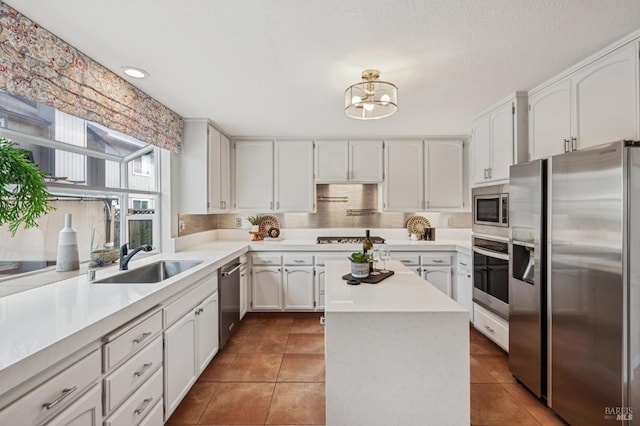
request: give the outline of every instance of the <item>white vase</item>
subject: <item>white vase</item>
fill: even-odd
[[[68,213],[65,216],[65,225],[59,233],[58,247],[57,252],[56,271],[62,272],[75,270],[79,270],[79,257],[77,237],[77,233],[72,227],[72,214]]]

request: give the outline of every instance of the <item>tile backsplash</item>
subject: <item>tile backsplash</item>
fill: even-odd
[[[318,228],[404,228],[409,218],[416,214],[426,217],[434,228],[471,228],[471,212],[425,212],[405,213],[381,212],[381,203],[379,197],[379,186],[375,184],[317,184],[316,189],[316,213],[267,213],[278,218],[282,227],[287,229]],[[178,219],[183,222],[184,226],[179,232],[179,236],[215,229],[236,229],[236,218],[241,218],[244,227],[249,225],[245,218],[251,214],[267,214],[263,212],[253,212],[251,213],[239,213],[211,215],[179,215]]]

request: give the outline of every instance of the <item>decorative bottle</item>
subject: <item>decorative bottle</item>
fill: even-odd
[[[79,255],[77,238],[77,234],[75,230],[72,226],[72,214],[66,212],[65,217],[65,224],[59,233],[56,267],[56,271],[62,272],[75,270],[79,270]]]
[[[370,238],[370,231],[366,229],[366,236],[364,241],[363,242],[363,250],[364,254],[368,254],[370,258],[369,261],[369,273],[370,273],[374,272],[373,261],[371,257],[373,248],[373,244]]]

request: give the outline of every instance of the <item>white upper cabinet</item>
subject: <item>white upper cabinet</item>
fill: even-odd
[[[636,40],[606,54],[569,73],[552,84],[531,91],[529,111],[530,140],[529,159],[544,158],[565,152],[586,148],[622,139],[638,139],[639,114],[637,99],[639,95],[639,73],[638,41]]]
[[[411,212],[429,210],[459,210],[463,208],[463,142],[459,140],[391,140],[385,141],[385,164],[384,197],[383,210],[390,211]]]
[[[274,210],[273,195],[273,174],[274,170],[273,147],[273,141],[267,140],[238,140],[234,142],[235,160],[235,210],[270,211]]]
[[[529,159],[544,158],[565,152],[565,142],[569,145],[569,136],[571,132],[571,87],[569,79],[558,82],[548,88],[529,97]]]
[[[464,202],[463,189],[464,184],[463,161],[463,140],[426,140],[425,145],[425,192],[426,210],[462,210]]]
[[[493,106],[474,121],[472,129],[473,163],[473,185],[480,185],[490,183],[503,183],[509,180],[509,167],[518,162],[526,161],[527,133],[527,94],[522,92],[518,92],[514,95]]]
[[[315,183],[370,183],[383,182],[383,143],[379,140],[358,140],[356,141],[316,141],[316,152],[315,157],[317,174]]]
[[[315,204],[314,164],[313,157],[313,141],[275,141],[275,199],[274,212],[310,212],[314,210]]]
[[[382,141],[374,140],[364,140],[360,141],[349,141],[350,182],[382,182],[383,178],[383,145]]]
[[[388,211],[413,212],[424,210],[424,186],[423,182],[424,158],[424,142],[420,140],[392,140],[385,143],[385,166],[384,197],[383,210]]]
[[[231,207],[230,196],[230,168],[229,139],[205,119],[185,119],[183,135],[183,150],[181,155],[177,157],[180,165],[179,180],[180,194],[179,213],[202,214],[229,211]]]
[[[313,158],[313,141],[305,141],[237,140],[234,144],[235,148],[235,209],[240,211],[269,212],[313,212],[315,205],[315,194]]]

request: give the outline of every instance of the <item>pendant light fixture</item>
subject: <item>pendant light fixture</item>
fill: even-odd
[[[351,85],[345,92],[345,114],[350,117],[363,120],[384,118],[391,115],[397,111],[397,87],[391,83],[379,80],[380,71],[373,69],[369,69],[362,72],[362,82]]]

